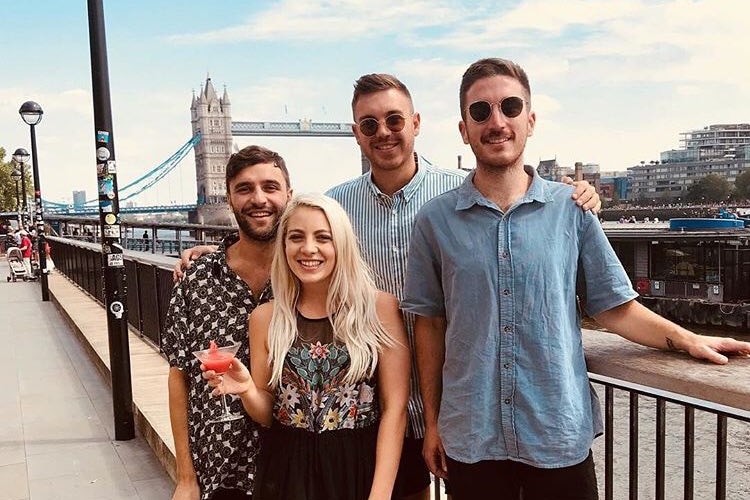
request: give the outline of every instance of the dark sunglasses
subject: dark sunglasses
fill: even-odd
[[[380,120],[370,117],[361,120],[358,124],[359,129],[362,134],[369,137],[375,135],[379,129]],[[406,119],[403,115],[394,113],[395,114],[388,115],[385,119],[385,126],[392,132],[399,132],[405,127]]]
[[[482,123],[488,120],[492,114],[492,109],[495,104],[483,100],[472,102],[468,107],[468,113],[472,120],[478,123]],[[498,103],[499,108],[503,115],[509,118],[515,118],[523,111],[524,101],[521,97],[513,96],[505,98]]]

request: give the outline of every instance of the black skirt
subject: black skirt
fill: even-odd
[[[274,420],[273,424],[263,437],[252,500],[366,500],[369,495],[374,475],[378,424],[359,429],[340,429],[316,433],[283,425]]]

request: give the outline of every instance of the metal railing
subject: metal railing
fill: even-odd
[[[604,391],[605,436],[594,443],[595,456],[604,456],[604,461],[597,460],[600,489],[605,500],[625,498],[636,500],[640,497],[657,499],[674,498],[678,482],[685,500],[710,498],[738,500],[750,498],[750,485],[747,480],[750,469],[750,448],[747,443],[750,432],[750,411],[730,407],[590,372],[590,380]],[[126,252],[125,259],[128,300],[129,322],[133,329],[159,349],[172,288],[172,261],[164,257]],[[57,268],[98,301],[102,302],[102,266],[100,245],[50,237],[52,252]],[[745,469],[728,474],[728,450],[740,447],[739,467]],[[708,455],[713,455],[713,474],[708,478],[704,467],[696,468],[696,455],[699,451],[704,465]],[[440,481],[433,481],[433,499],[444,499]],[[739,425],[738,431],[728,436],[729,421]],[[705,421],[709,416],[716,418],[714,433]],[[653,433],[644,435],[645,423],[654,424]],[[683,475],[679,482],[674,474],[666,475],[667,467]],[[700,429],[696,434],[696,418],[702,419]],[[683,437],[681,444],[671,438],[676,434]],[[675,406],[683,415],[678,419],[674,415]],[[679,464],[675,465],[675,456],[682,454]],[[709,496],[706,491],[707,484],[714,489]],[[700,481],[696,490],[696,479],[699,475]],[[646,484],[653,480],[653,489]],[[622,463],[627,456],[627,464]]]

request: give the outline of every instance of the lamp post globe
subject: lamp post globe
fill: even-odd
[[[13,154],[12,157],[17,163],[22,165],[29,161],[30,155],[26,149],[22,148],[17,148]]]
[[[47,252],[47,245],[44,231],[43,210],[40,183],[35,127],[41,120],[43,115],[43,111],[40,105],[33,101],[27,101],[22,104],[19,110],[19,113],[26,124],[30,126],[32,171],[34,186],[34,198],[35,202],[34,219],[37,231],[37,242],[39,267],[42,297],[42,301],[49,301],[48,273],[46,256]]]
[[[15,168],[14,169],[10,175],[12,179],[16,182],[20,182],[22,175],[22,174],[20,170],[21,169]]]
[[[23,103],[19,110],[19,113],[25,123],[31,126],[37,125],[41,120],[43,115],[43,111],[40,105],[33,101],[28,101]]]
[[[18,210],[20,214],[19,223],[20,227],[22,228],[26,227],[26,223],[28,214],[25,167],[30,158],[29,152],[23,148],[17,148],[12,155],[12,159],[15,164],[20,176],[21,186],[20,198],[21,200],[20,207]]]

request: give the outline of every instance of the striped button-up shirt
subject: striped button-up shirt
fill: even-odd
[[[417,172],[410,182],[391,196],[385,194],[373,183],[370,172],[330,189],[326,194],[339,202],[349,215],[366,261],[372,269],[377,287],[396,296],[400,302],[406,271],[406,265],[413,222],[419,209],[429,200],[460,185],[466,175],[465,171],[437,169],[423,160],[422,165],[418,164]],[[405,313],[404,317],[407,335],[412,353],[412,371],[410,397],[408,405],[408,432],[411,437],[422,438],[424,433],[423,406],[417,381],[414,351],[414,314]]]

